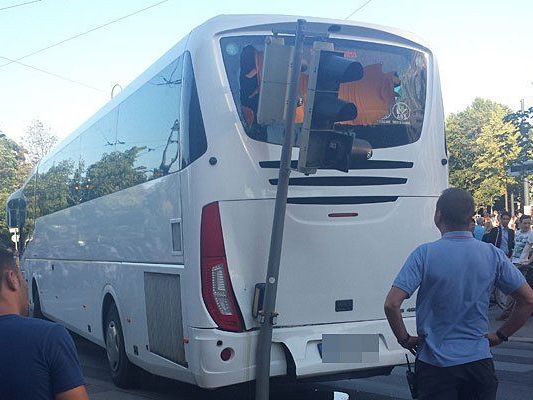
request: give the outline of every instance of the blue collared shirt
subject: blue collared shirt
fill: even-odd
[[[481,240],[482,240],[483,236],[485,233],[485,228],[479,225],[475,225],[474,231],[473,234],[476,239]]]
[[[512,293],[525,283],[525,279],[518,269],[514,267],[502,251],[491,245],[474,239],[472,233],[468,231],[447,232],[440,240],[419,246],[408,258],[392,285],[406,291],[410,296],[418,289],[416,312],[417,324],[417,334],[424,339],[419,351],[419,359],[432,365],[444,367],[462,364],[492,357],[486,337],[489,327],[488,311],[490,296],[494,285],[507,294]]]

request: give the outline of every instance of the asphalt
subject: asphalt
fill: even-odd
[[[134,400],[149,399],[172,400],[237,400],[250,397],[254,390],[252,383],[235,388],[213,391],[204,390],[185,384],[143,373],[137,390],[122,390],[115,387],[109,376],[105,351],[101,348],[76,336],[76,341],[90,397],[94,400]],[[278,400],[294,400],[299,399],[314,400],[333,399],[382,400],[411,399],[405,378],[406,366],[395,367],[391,375],[364,379],[335,381],[321,384],[289,385],[274,386],[275,391],[270,398]],[[500,381],[498,395],[499,400],[520,400],[533,399],[533,316],[525,326],[506,343],[493,349],[496,372]],[[490,313],[491,324],[495,330],[502,322],[496,321],[496,317],[500,314],[500,309],[493,309]]]

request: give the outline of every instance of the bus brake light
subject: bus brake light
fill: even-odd
[[[202,296],[209,313],[220,329],[235,332],[242,332],[244,329],[232,286],[227,265],[220,215],[218,203],[207,204],[202,210],[201,233],[201,266]]]

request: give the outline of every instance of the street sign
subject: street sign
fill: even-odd
[[[11,239],[14,243],[18,243],[19,239],[19,237],[18,233],[14,233],[11,237]]]
[[[511,165],[508,169],[508,173],[512,176],[517,177],[523,174],[528,174],[533,173],[533,160],[530,160],[520,164]]]

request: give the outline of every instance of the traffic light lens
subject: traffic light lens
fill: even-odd
[[[338,91],[341,83],[357,81],[363,78],[364,71],[361,63],[342,57],[339,52],[322,51],[319,69],[317,79],[317,90],[332,91]]]
[[[354,120],[357,116],[357,109],[355,104],[339,99],[336,93],[316,93],[315,98],[311,127],[315,129],[331,129],[333,124],[340,121],[347,121]]]

